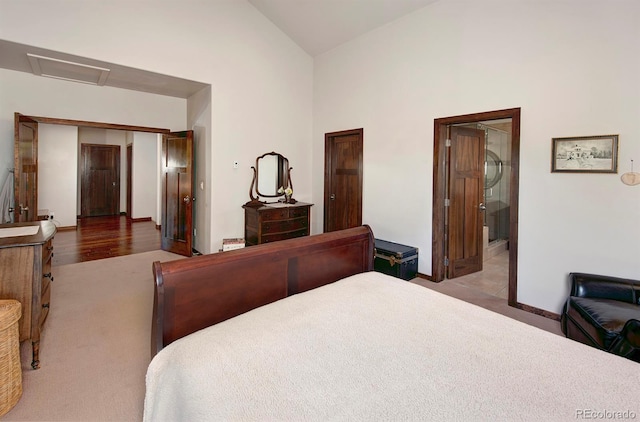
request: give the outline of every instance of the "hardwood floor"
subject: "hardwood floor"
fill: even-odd
[[[155,223],[151,221],[135,222],[133,223],[124,216],[109,216],[105,217],[92,217],[78,219],[77,230],[62,230],[57,232],[54,238],[54,254],[52,264],[55,266],[100,259],[151,251],[160,249],[160,231],[156,229]]]

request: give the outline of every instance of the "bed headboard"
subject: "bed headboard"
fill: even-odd
[[[270,243],[225,252],[182,259],[168,262],[154,262],[153,267],[155,286],[152,327],[151,350],[152,357],[169,343],[196,331],[288,296],[328,284],[351,275],[373,270],[374,238],[371,229],[366,225],[355,228]]]

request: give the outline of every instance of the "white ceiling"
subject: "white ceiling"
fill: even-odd
[[[330,50],[365,33],[439,0],[247,0],[312,57]],[[7,41],[0,39],[0,68],[77,81],[84,79],[84,83],[89,83],[183,98],[187,98],[206,86],[206,84],[77,56]]]
[[[438,0],[247,0],[311,56],[316,56],[332,49],[365,33],[433,3]]]

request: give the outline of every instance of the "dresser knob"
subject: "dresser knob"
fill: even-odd
[[[50,308],[50,304],[48,303],[44,303],[46,304],[42,304],[42,307],[47,309]]]
[[[43,274],[43,277],[50,278],[51,282],[55,281],[54,280],[54,277],[53,277],[51,272]]]

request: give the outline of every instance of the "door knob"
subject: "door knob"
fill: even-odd
[[[188,195],[184,197],[183,200],[185,204],[188,204],[190,201],[191,200],[189,195]]]
[[[330,200],[335,200],[336,197],[335,194],[330,194]]]
[[[479,208],[479,209],[484,211],[485,209],[486,211],[486,207],[484,203],[480,203]]]

